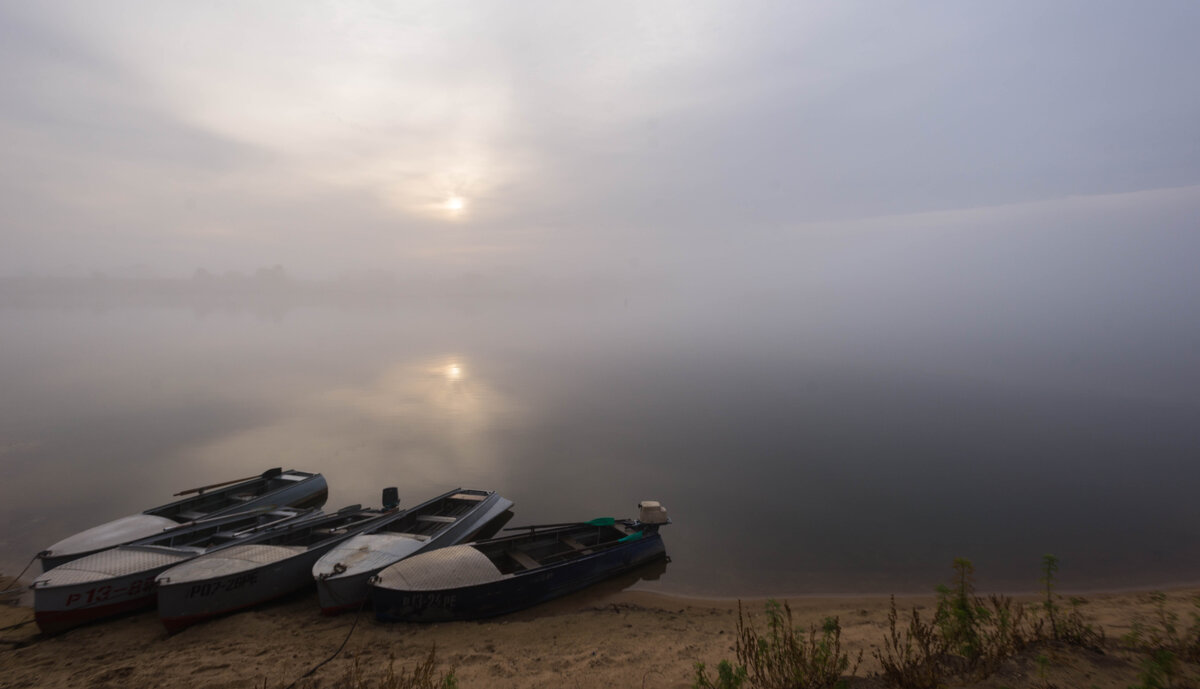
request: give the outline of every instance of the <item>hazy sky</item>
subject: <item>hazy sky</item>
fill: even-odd
[[[405,274],[735,271],[753,276],[803,270],[835,272],[846,262],[914,265],[948,250],[955,261],[995,251],[998,236],[1005,256],[1081,243],[1115,262],[1144,242],[1193,257],[1200,206],[1200,4],[1193,2],[674,2],[26,2],[0,0],[0,275],[83,273],[146,264],[165,276],[283,264],[294,274],[321,276],[373,268]]]

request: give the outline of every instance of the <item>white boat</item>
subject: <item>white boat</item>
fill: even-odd
[[[174,633],[203,620],[249,607],[313,585],[312,567],[319,558],[341,542],[403,514],[397,507],[396,488],[384,490],[383,509],[364,509],[357,505],[345,508],[332,515],[290,523],[271,529],[270,535],[247,544],[237,545],[200,556],[166,570],[156,578],[159,617],[168,631]]]
[[[327,496],[327,485],[323,475],[275,468],[255,477],[235,480],[192,489],[175,494],[189,497],[108,522],[65,538],[38,554],[44,573],[80,557],[140,539],[157,535],[167,529],[198,520],[269,506],[305,508],[323,506]]]
[[[312,570],[312,576],[316,579],[320,606],[323,613],[334,614],[362,606],[368,599],[370,578],[382,569],[414,554],[456,544],[469,539],[512,507],[513,503],[493,492],[460,488],[446,493],[408,510],[401,515],[338,545],[317,561]]]
[[[151,606],[155,603],[155,577],[162,571],[203,554],[245,543],[251,543],[270,534],[270,528],[294,520],[307,519],[321,515],[319,509],[257,508],[247,512],[212,518],[174,527],[159,534],[73,560],[42,574],[33,582],[35,619],[40,629],[47,634],[58,633],[87,622],[123,612]]]

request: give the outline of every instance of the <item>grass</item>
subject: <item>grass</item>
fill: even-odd
[[[766,604],[767,627],[760,633],[739,603],[735,651],[737,665],[723,659],[717,666],[717,676],[710,677],[703,663],[696,663],[695,689],[738,689],[742,687],[764,689],[818,689],[844,685],[843,676],[848,669],[853,674],[861,660],[861,651],[853,662],[841,647],[841,626],[837,617],[826,617],[819,626],[812,625],[806,634],[795,625],[790,605],[772,600]]]
[[[1122,642],[1129,648],[1144,655],[1139,683],[1130,689],[1168,689],[1181,686],[1193,686],[1191,678],[1185,677],[1185,663],[1200,663],[1200,597],[1193,597],[1193,607],[1190,624],[1184,627],[1177,614],[1168,610],[1166,606],[1167,599],[1164,593],[1154,592],[1149,595],[1154,605],[1153,618],[1148,622],[1140,620],[1134,622],[1131,631],[1122,638]]]
[[[403,666],[398,674],[395,669],[395,657],[390,657],[386,670],[381,677],[375,678],[363,670],[357,659],[333,685],[339,689],[458,689],[459,686],[453,668],[444,672],[439,671],[437,658],[436,645],[430,649],[424,661],[417,663],[411,670]],[[315,686],[315,680],[309,679],[297,686]]]
[[[916,607],[907,616],[907,624],[903,629],[893,596],[890,607],[888,634],[874,654],[882,669],[882,676],[892,685],[909,689],[935,689],[951,678],[964,681],[982,679],[994,673],[1004,661],[1023,651],[1042,638],[1044,626],[1028,614],[1027,607],[1004,596],[992,595],[982,599],[974,592],[974,567],[967,559],[956,559],[953,564],[954,576],[951,584],[938,587],[938,604],[932,621],[922,620]]]
[[[432,647],[425,660],[412,668],[411,672],[403,667],[398,675],[395,671],[395,657],[390,658],[386,672],[377,685],[370,684],[361,674],[357,659],[337,686],[349,689],[368,689],[374,687],[381,689],[459,689],[453,668],[443,674],[438,671],[436,655],[436,647]]]
[[[1041,578],[1044,596],[1040,603],[1024,604],[1000,595],[979,596],[975,591],[973,563],[965,559],[955,559],[951,581],[937,588],[937,605],[932,617],[923,617],[917,608],[901,612],[891,598],[886,634],[872,653],[881,667],[879,677],[888,685],[906,689],[935,689],[951,683],[973,683],[992,676],[1010,659],[1030,651],[1049,649],[1052,655],[1038,654],[1037,671],[1043,686],[1051,686],[1046,679],[1054,648],[1073,647],[1103,654],[1107,642],[1102,628],[1087,621],[1082,610],[1086,602],[1080,598],[1064,599],[1056,590],[1058,559],[1048,554],[1042,558]],[[844,685],[858,666],[840,646],[841,627],[836,618],[827,618],[804,634],[793,624],[790,607],[770,601],[766,609],[767,623],[764,633],[756,630],[738,605],[736,661],[721,660],[712,676],[704,663],[695,663],[695,689],[814,689]],[[1200,663],[1200,596],[1187,628],[1164,605],[1165,598],[1156,598],[1157,613],[1152,623],[1136,626],[1126,640],[1130,647],[1145,654],[1141,688],[1177,687],[1181,671],[1180,660]]]
[[[1042,604],[1050,629],[1050,637],[1057,641],[1063,641],[1072,645],[1100,650],[1106,639],[1103,631],[1099,626],[1094,627],[1084,620],[1081,611],[1084,599],[1075,597],[1068,599],[1068,608],[1061,604],[1062,596],[1054,593],[1056,587],[1055,576],[1058,570],[1058,561],[1056,557],[1048,554],[1042,557],[1042,576],[1040,580],[1044,585],[1045,599]]]
[[[947,642],[938,633],[934,625],[921,619],[919,611],[914,607],[907,616],[907,625],[902,629],[894,595],[891,599],[888,618],[889,624],[889,633],[884,639],[880,650],[875,651],[874,655],[881,665],[884,677],[897,686],[919,689],[932,689],[941,685],[946,672],[942,662],[948,651]]]

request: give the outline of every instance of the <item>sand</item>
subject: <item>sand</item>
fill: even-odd
[[[570,688],[645,687],[680,689],[692,686],[697,660],[713,666],[722,658],[732,659],[737,601],[675,598],[651,593],[621,591],[620,581],[505,617],[485,621],[423,625],[378,623],[367,614],[324,617],[318,613],[314,593],[298,595],[168,635],[151,611],[84,626],[53,638],[38,635],[29,607],[0,606],[0,627],[16,626],[0,632],[0,688],[191,687],[213,689],[286,686],[336,651],[354,626],[342,653],[298,686],[337,687],[357,662],[360,675],[375,682],[393,657],[397,668],[414,666],[436,645],[440,667],[454,670],[462,689],[524,687]],[[1138,682],[1142,656],[1116,642],[1136,620],[1151,621],[1155,608],[1148,592],[1087,594],[1086,616],[1103,627],[1110,641],[1103,654],[1047,643],[1009,662],[995,675],[970,687],[1127,687]],[[789,599],[797,622],[806,625],[837,615],[844,627],[843,644],[852,651],[864,650],[864,660],[850,686],[883,687],[872,652],[885,637],[888,603],[886,596]],[[1200,590],[1184,589],[1168,592],[1168,604],[1185,622],[1191,620],[1192,600]],[[897,598],[898,605],[931,608],[933,596]],[[743,601],[745,609],[761,621],[763,601]],[[1195,683],[1200,668],[1188,668]]]

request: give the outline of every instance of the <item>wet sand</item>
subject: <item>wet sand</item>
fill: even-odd
[[[195,687],[201,689],[286,686],[335,652],[354,628],[341,654],[297,686],[335,687],[355,668],[374,685],[394,657],[397,670],[420,663],[435,644],[440,668],[454,670],[462,689],[523,687],[652,687],[678,689],[692,686],[698,660],[713,666],[721,659],[732,659],[738,601],[683,598],[622,590],[620,581],[512,615],[485,621],[422,625],[378,623],[367,614],[322,617],[310,592],[167,635],[153,610],[90,625],[51,638],[38,635],[29,607],[0,606],[0,667],[0,688],[133,687]],[[1104,655],[1048,643],[1009,662],[993,677],[968,687],[1126,687],[1137,683],[1142,657],[1115,642],[1138,620],[1150,622],[1155,610],[1149,592],[1090,593],[1083,609],[1088,619],[1104,628],[1110,642]],[[830,615],[840,617],[845,648],[865,653],[852,687],[885,686],[871,674],[879,668],[872,655],[887,631],[888,598],[877,596],[789,599],[797,623],[807,627]],[[1190,623],[1195,588],[1169,591],[1168,607]],[[897,598],[898,606],[932,608],[934,596]],[[761,622],[763,601],[743,601],[744,609]],[[1047,657],[1044,677],[1035,657]]]

